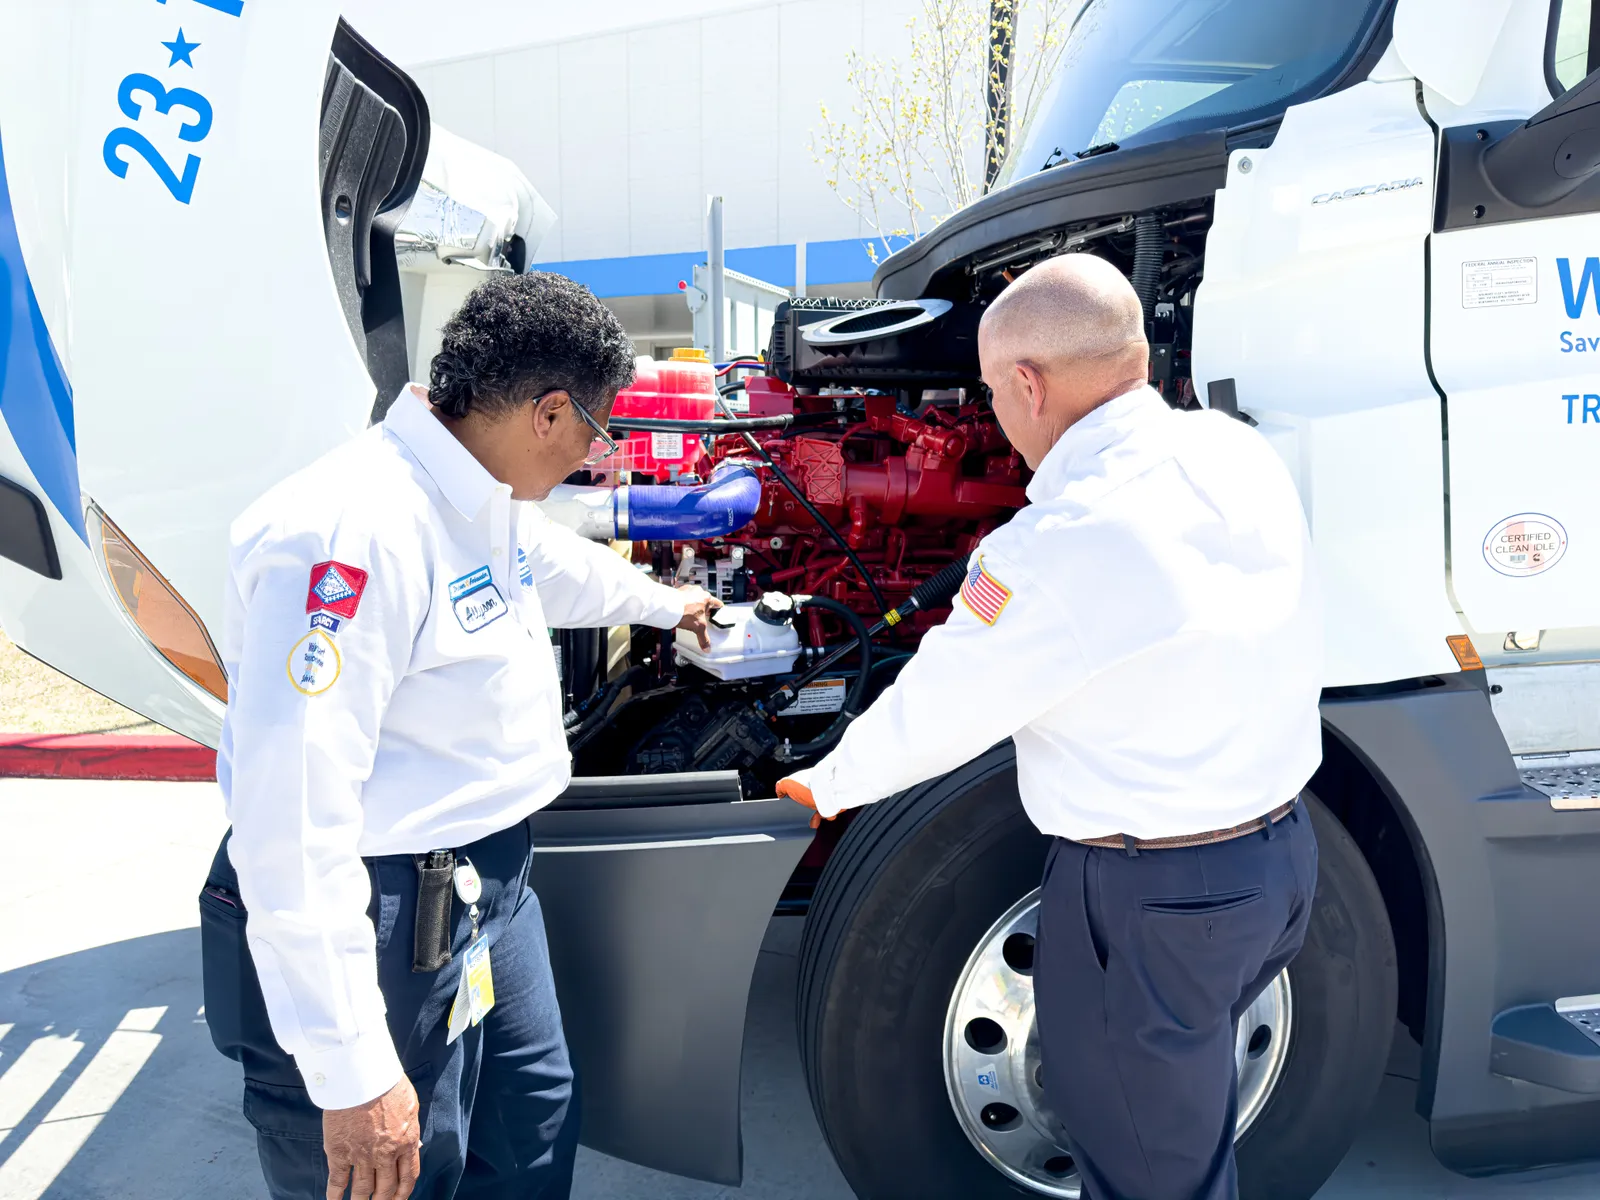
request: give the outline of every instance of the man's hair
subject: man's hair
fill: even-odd
[[[634,378],[634,348],[618,318],[586,287],[560,275],[532,271],[521,275],[495,275],[474,289],[442,329],[441,347],[430,368],[430,400],[448,417],[462,417],[473,411],[497,416],[557,389],[567,391],[575,402],[590,410],[599,409]]]

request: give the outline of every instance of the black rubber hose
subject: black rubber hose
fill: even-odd
[[[638,432],[673,432],[715,434],[743,433],[753,430],[767,431],[772,430],[783,431],[793,423],[793,416],[785,414],[760,417],[713,418],[703,420],[671,418],[613,417],[608,422],[608,428],[621,433]]]
[[[834,744],[842,735],[845,729],[863,709],[872,665],[872,648],[868,629],[858,614],[847,606],[828,597],[811,595],[796,598],[796,615],[808,607],[820,607],[840,617],[850,627],[856,638],[860,661],[856,677],[838,716],[818,738],[802,743],[784,743],[773,754],[779,762],[790,762],[822,752]]]
[[[1147,323],[1152,320],[1159,291],[1165,236],[1160,218],[1154,214],[1146,213],[1135,219],[1135,250],[1131,278],[1132,285],[1141,302],[1144,318]]]
[[[861,577],[873,598],[875,605],[880,612],[887,610],[886,600],[862,561],[840,533],[809,500],[802,491],[777,464],[770,453],[749,432],[740,432],[748,448],[758,455],[783,485],[819,526],[828,533]],[[717,405],[727,411],[719,396]]]
[[[607,687],[599,702],[579,724],[568,730],[569,750],[576,751],[606,723],[615,700],[625,687],[651,672],[645,666],[634,666],[622,674]]]
[[[868,629],[869,637],[892,628],[916,611],[948,606],[965,579],[968,559],[957,558],[915,588],[907,600]],[[799,690],[825,672],[846,655],[852,647],[844,646],[832,650],[795,679],[785,684],[766,701],[769,706],[780,710],[793,701]]]
[[[964,581],[968,571],[968,557],[954,559],[938,572],[913,589],[909,599],[918,611],[948,606]]]

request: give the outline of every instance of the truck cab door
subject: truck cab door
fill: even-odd
[[[1554,0],[1557,6],[1520,0],[1512,5],[1477,84],[1458,84],[1456,99],[1424,84],[1424,103],[1439,132],[1438,194],[1429,251],[1431,365],[1445,397],[1451,570],[1456,600],[1487,650],[1499,651],[1503,632],[1600,625],[1600,507],[1595,504],[1595,468],[1600,459],[1600,75],[1588,75],[1592,0]]]

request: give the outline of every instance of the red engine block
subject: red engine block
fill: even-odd
[[[834,414],[837,397],[796,395],[777,380],[750,381],[751,415],[793,412],[797,425],[782,436],[762,437],[764,448],[857,554],[890,607],[904,601],[912,589],[957,556],[970,553],[980,538],[1025,504],[1026,468],[987,408],[972,404],[954,408],[926,407],[918,418],[898,413],[892,396],[864,396],[865,419],[845,427],[807,431],[807,414]],[[763,498],[754,522],[720,542],[724,547],[741,546],[763,585],[792,592],[828,595],[872,619],[880,615],[877,604],[846,555],[770,471],[763,470]],[[740,439],[723,436],[712,453],[713,460],[750,457]],[[918,614],[910,623],[917,634],[942,620],[942,614]]]

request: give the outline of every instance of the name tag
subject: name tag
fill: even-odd
[[[475,633],[507,614],[508,606],[492,579],[489,567],[484,566],[449,583],[449,598],[458,621],[467,634]]]

